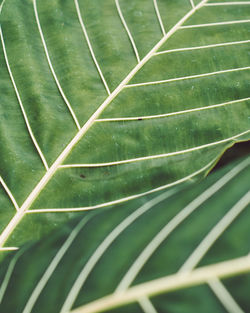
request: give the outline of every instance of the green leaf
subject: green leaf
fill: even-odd
[[[249,312],[250,306],[249,298],[250,276],[249,238],[250,198],[249,184],[250,166],[250,158],[248,157],[211,175],[199,184],[195,183],[185,188],[175,187],[168,190],[159,192],[150,200],[146,197],[129,201],[76,219],[37,243],[23,247],[1,265],[0,306],[1,312],[26,313],[44,312],[51,313],[63,312],[90,313],[106,311],[119,312],[186,312]]]
[[[223,152],[237,141],[249,140],[249,70],[249,21],[250,7],[248,3],[214,5],[206,0],[200,1],[179,0],[171,1],[144,1],[106,0],[101,2],[96,0],[6,0],[1,8],[1,34],[0,71],[1,113],[0,117],[1,137],[0,165],[1,181],[0,199],[1,203],[1,227],[0,246],[11,250],[27,240],[39,238],[80,211],[103,207],[122,202],[204,176],[209,172]]]

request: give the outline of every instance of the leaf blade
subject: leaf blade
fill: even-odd
[[[65,207],[69,212],[78,211],[84,208],[95,208],[126,200],[170,186],[189,178],[195,177],[195,173],[207,172],[224,149],[238,140],[249,139],[248,135],[237,138],[233,136],[244,134],[249,124],[244,111],[248,106],[248,101],[243,102],[244,88],[239,88],[243,98],[238,97],[241,108],[240,112],[231,105],[223,116],[223,110],[210,114],[204,115],[204,119],[210,117],[216,121],[207,127],[200,120],[199,111],[189,112],[197,114],[194,120],[182,117],[175,121],[175,115],[165,116],[170,119],[153,124],[148,119],[148,124],[126,126],[122,124],[109,126],[95,122],[126,91],[128,82],[155,58],[155,54],[169,39],[173,39],[191,17],[197,15],[199,20],[205,1],[200,1],[194,8],[189,2],[178,9],[167,26],[164,14],[158,15],[167,8],[167,4],[154,2],[142,8],[143,14],[147,21],[156,21],[151,31],[147,22],[140,28],[142,20],[133,16],[130,8],[119,2],[122,13],[136,45],[143,57],[139,64],[135,65],[133,46],[128,48],[129,36],[125,31],[114,3],[108,2],[104,6],[115,13],[112,19],[102,16],[98,6],[93,9],[94,3],[68,2],[63,7],[57,2],[36,2],[25,4],[5,3],[1,16],[3,29],[9,37],[6,44],[15,77],[24,103],[31,112],[31,126],[48,161],[49,169],[45,174],[40,170],[27,181],[23,178],[25,169],[20,167],[20,175],[23,183],[16,192],[16,175],[11,172],[12,166],[8,163],[8,173],[3,176],[13,194],[18,194],[17,201],[21,208],[3,231],[0,238],[2,246],[9,238],[8,244],[16,245],[18,228],[22,228],[23,223],[30,209],[37,213],[62,211]],[[109,165],[107,172],[104,166],[95,171],[88,165],[85,173],[79,168],[74,171],[66,170],[60,165],[71,160],[82,161],[84,157],[101,165]],[[174,153],[190,149],[199,150],[198,145],[209,144],[221,141],[221,146],[217,149],[207,149],[204,161],[201,157],[204,152],[190,155],[184,162],[184,157]],[[50,114],[41,115],[42,111],[52,112],[52,119],[47,123],[48,128],[35,125],[36,118],[29,99],[35,93],[35,102],[39,103],[38,111],[45,121]],[[111,39],[113,50],[106,51],[103,47],[103,41],[95,40],[97,31],[105,24],[112,36],[105,31],[99,35],[105,37],[104,42]],[[28,59],[16,62],[16,52],[13,46],[13,38],[18,39],[18,48],[21,54],[28,54]],[[77,134],[72,116],[67,109],[72,107],[79,121],[75,124],[85,124]],[[234,127],[222,129],[220,119],[226,116],[229,122],[234,115]],[[163,26],[168,32],[152,47],[156,39],[157,30],[162,31]],[[193,133],[188,146],[183,134],[190,127]],[[32,79],[23,82],[20,74],[32,72]],[[79,103],[86,95],[91,104],[80,108]],[[89,22],[93,13],[101,19],[94,26]],[[40,72],[47,75],[44,86],[38,78]],[[53,101],[61,106],[59,110],[51,111]],[[106,99],[104,95],[108,91],[104,81],[109,85],[112,92]],[[44,96],[48,90],[53,92],[52,101]],[[68,183],[75,186],[63,197]],[[28,42],[30,38],[34,38],[34,49],[30,49]],[[166,160],[158,160],[158,156],[174,156]],[[186,124],[180,132],[175,130],[181,123]],[[211,132],[210,142],[201,141]],[[64,132],[66,116],[70,127]],[[236,102],[237,96],[227,100],[232,104]],[[82,92],[81,79],[86,83],[86,88]],[[134,160],[138,161],[137,165],[126,166]],[[119,168],[114,162],[124,163],[125,166]],[[16,21],[11,20],[13,11],[17,17]],[[109,52],[111,53],[114,63],[109,62]],[[140,1],[135,1],[135,7],[140,8]],[[188,173],[187,164],[194,163]],[[145,42],[145,32],[151,39]],[[138,97],[146,96],[148,92],[144,91]],[[39,51],[38,61],[35,56],[35,50]],[[72,53],[71,45],[76,49],[76,54]],[[80,57],[81,53],[87,58],[83,61]],[[146,54],[148,44],[152,50]],[[24,64],[28,66],[28,71],[23,70]],[[98,146],[98,153],[88,153],[95,150]],[[30,80],[31,89],[26,88]],[[171,133],[176,137],[170,141]],[[72,62],[73,54],[77,62]],[[65,112],[59,116],[60,109]],[[82,149],[89,152],[84,155]],[[117,47],[114,43],[115,37],[117,41]],[[143,142],[139,148],[138,141]],[[59,35],[57,41],[54,34]],[[41,225],[44,217],[40,217]],[[161,95],[167,94],[166,89]],[[115,186],[119,187],[112,193]],[[43,101],[47,106],[45,111]],[[159,142],[156,137],[162,137]],[[124,56],[118,55],[122,51]],[[246,81],[242,76],[242,83]],[[212,82],[215,90],[216,84]],[[173,4],[169,9],[173,10]],[[130,66],[128,70],[128,59]]]

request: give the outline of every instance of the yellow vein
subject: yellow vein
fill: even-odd
[[[227,42],[222,43],[206,45],[201,46],[187,47],[174,49],[161,51],[155,53],[155,55],[167,54],[169,53],[180,52],[196,50],[211,48],[218,47],[222,47],[226,46],[235,45],[241,44],[250,43],[250,40],[245,40],[241,41]]]
[[[86,280],[99,260],[119,235],[127,228],[137,219],[139,218],[145,213],[161,202],[172,196],[177,191],[173,190],[169,190],[141,206],[128,216],[114,228],[98,246],[80,272],[71,289],[68,294],[64,303],[61,309],[60,313],[65,313],[69,311],[73,305],[76,299]]]
[[[215,183],[210,186],[203,192],[186,206],[163,227],[156,236],[152,239],[135,260],[121,280],[115,291],[116,293],[123,292],[129,287],[143,267],[153,254],[158,248],[179,225],[184,221],[197,209],[206,201],[222,188],[229,182],[234,178],[250,164],[250,159],[246,160],[248,161],[244,161],[235,167],[227,173]]]
[[[172,82],[185,80],[192,79],[200,78],[205,77],[216,75],[220,75],[226,73],[234,72],[238,71],[249,70],[250,68],[250,66],[246,67],[236,68],[231,69],[218,71],[200,74],[187,76],[182,77],[172,78],[164,80],[155,81],[151,82],[147,82],[131,84],[126,85],[125,88],[131,88],[145,86],[150,85],[154,85],[159,84]]]
[[[65,94],[64,93],[56,74],[51,61],[48,50],[45,40],[42,30],[41,25],[39,19],[37,8],[36,0],[33,0],[33,4],[36,21],[37,25],[40,35],[43,46],[48,63],[50,69],[53,77],[60,93],[69,110],[76,125],[79,131],[81,128],[77,118]]]
[[[13,195],[8,187],[1,176],[0,177],[0,182],[2,185],[5,191],[9,197],[14,206],[17,211],[19,210],[19,207]]]
[[[83,218],[75,227],[71,232],[69,236],[58,251],[54,257],[46,270],[39,281],[36,286],[33,290],[22,312],[23,313],[30,313],[32,310],[39,296],[50,278],[56,269],[59,263],[62,259],[65,254],[68,250],[77,236],[93,215],[89,216]]]
[[[212,229],[206,236],[185,262],[182,266],[179,271],[181,273],[188,272],[192,270],[198,264],[215,242],[232,223],[245,208],[249,205],[250,201],[250,191],[244,195],[223,217]],[[248,159],[248,163],[249,161],[250,159]]]
[[[243,257],[198,268],[189,273],[175,274],[136,285],[130,288],[126,291],[122,293],[109,295],[84,305],[71,311],[71,313],[95,313],[105,311],[109,309],[118,307],[137,301],[138,298],[145,296],[151,296],[168,292],[173,290],[185,288],[206,283],[209,280],[216,278],[224,278],[242,274],[250,271],[250,256]]]
[[[135,54],[136,56],[136,58],[139,64],[140,60],[140,59],[138,51],[135,43],[131,33],[128,27],[124,17],[121,10],[119,2],[119,0],[115,0],[116,6],[119,16],[126,31],[129,38]]]
[[[228,142],[238,138],[250,132],[250,130],[248,130],[228,138],[221,140],[198,146],[183,150],[165,153],[156,155],[152,155],[148,156],[135,158],[131,159],[116,161],[112,162],[100,163],[78,164],[71,164],[61,165],[60,168],[91,167],[98,167],[113,166],[143,161],[174,156],[182,154],[184,154],[196,151],[209,147]]]
[[[133,69],[99,107],[92,115],[66,147],[52,165],[24,202],[20,209],[11,220],[3,231],[0,236],[0,247],[2,246],[19,223],[23,218],[30,207],[36,199],[40,193],[54,175],[58,168],[69,154],[73,148],[93,125],[95,121],[105,109],[112,101],[121,91],[124,87],[133,77],[151,58],[156,51],[176,32],[185,21],[189,18],[200,8],[207,2],[207,0],[203,0],[193,9],[191,10],[162,38],[152,49]]]
[[[236,100],[234,100],[218,104],[201,107],[174,112],[162,114],[154,115],[143,116],[129,117],[113,118],[109,118],[97,119],[96,122],[110,122],[129,121],[134,121],[152,119],[157,118],[161,118],[165,117],[172,116],[200,111],[204,110],[213,109],[218,107],[222,107],[227,105],[232,104],[244,102],[250,100],[250,97],[246,98],[244,98]]]
[[[8,59],[7,53],[6,49],[3,35],[1,25],[0,28],[0,35],[3,49],[5,61],[7,66],[10,77],[19,103],[25,122],[27,128],[30,136],[35,147],[41,159],[46,170],[48,171],[48,165],[46,160],[37,142],[32,130],[22,102],[21,98],[14,79],[10,66]]]
[[[164,26],[161,16],[160,12],[158,7],[157,0],[153,0],[154,6],[158,20],[163,34],[165,37],[166,32]]]
[[[207,170],[209,170],[212,166],[216,162],[217,158],[215,158],[205,166],[189,175],[177,180],[172,183],[166,184],[154,189],[152,189],[146,192],[137,194],[123,198],[116,200],[96,205],[87,207],[73,208],[60,208],[40,209],[36,209],[28,211],[27,212],[28,214],[37,213],[61,212],[76,212],[95,209],[110,206],[116,204],[117,204],[130,200],[146,195],[159,191],[166,189],[193,179],[193,178],[201,173],[203,173]]]
[[[244,313],[244,312],[226,288],[219,279],[215,278],[215,279],[209,281],[208,284],[214,293],[227,310],[230,313]]]
[[[75,5],[79,21],[84,35],[93,60],[96,67],[103,83],[105,87],[108,94],[109,95],[111,94],[110,90],[104,77],[100,67],[95,56],[92,46],[89,39],[88,34],[83,21],[79,5],[78,0],[74,0]]]
[[[187,25],[179,27],[182,29],[191,28],[193,28],[207,27],[214,26],[219,26],[235,24],[245,23],[249,23],[250,21],[250,20],[246,19],[248,20],[238,20],[223,22],[210,23],[204,24]]]
[[[250,3],[250,1],[240,1],[236,2],[223,2],[211,3],[213,2],[205,4],[205,6],[222,6],[237,5],[249,5]]]

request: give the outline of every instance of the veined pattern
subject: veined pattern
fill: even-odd
[[[243,13],[249,9],[248,2],[216,3],[205,1],[188,1],[182,6],[169,6],[161,1],[149,1],[142,8],[139,0],[134,1],[129,8],[122,0],[105,2],[103,9],[113,11],[108,18],[99,11],[93,11],[92,4],[81,1],[69,1],[59,9],[54,1],[46,2],[32,1],[19,6],[6,2],[1,7],[2,71],[8,93],[3,100],[3,111],[8,110],[7,116],[16,113],[19,121],[15,127],[16,116],[12,117],[13,128],[16,133],[8,138],[2,137],[8,143],[3,150],[1,179],[3,206],[11,210],[2,227],[0,242],[2,247],[16,247],[23,239],[16,243],[11,234],[24,225],[27,215],[33,220],[34,213],[73,212],[104,207],[136,198],[206,174],[216,162],[223,151],[237,141],[249,139],[249,120],[246,113],[249,108],[249,89],[248,82],[250,63],[246,52],[249,46],[249,38],[235,38],[234,29],[246,29],[249,21]],[[223,26],[230,29],[229,36],[207,37],[210,41],[195,45],[190,41],[187,47],[179,47],[182,32],[195,32],[199,34],[212,28],[219,33]],[[12,9],[18,12],[18,20],[14,21],[13,28],[8,25]],[[174,66],[171,58],[175,58],[177,65],[187,58],[194,66]],[[16,140],[18,132],[25,134],[23,144],[19,146]],[[22,38],[30,33],[34,41],[32,47]],[[221,11],[215,23],[211,17],[214,9]],[[9,122],[3,121],[4,135],[9,129]],[[227,90],[232,83],[234,92],[228,95]],[[174,12],[172,19],[168,19],[167,12]],[[91,24],[92,14],[96,14],[95,23]],[[21,58],[16,58],[15,51],[20,51]],[[159,181],[155,179],[160,172],[162,177]],[[208,17],[212,20],[207,21],[205,12],[209,12]],[[11,102],[11,107],[7,108],[6,101]],[[18,38],[15,48],[13,38]],[[29,162],[23,159],[29,154]],[[24,173],[30,169],[26,179]],[[211,131],[210,138],[205,137]],[[28,82],[26,87],[24,75]],[[73,187],[68,190],[69,183]],[[106,28],[101,24],[105,21]],[[14,152],[15,145],[18,152]]]

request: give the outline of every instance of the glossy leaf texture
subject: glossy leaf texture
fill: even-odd
[[[75,215],[77,211],[99,208],[118,203],[201,177],[207,174],[223,152],[237,141],[249,140],[250,40],[250,6],[248,2],[231,2],[178,0],[173,1],[157,0],[106,0],[101,2],[96,0],[6,0],[1,7],[1,31],[0,74],[1,104],[0,127],[1,144],[0,159],[1,187],[0,191],[1,211],[1,228],[0,245],[6,249],[16,246],[32,238],[39,238],[59,224]]]
[[[0,312],[25,313],[59,313],[72,312],[76,313],[113,312],[169,312],[174,313],[183,312],[187,313],[195,312],[249,312],[250,265],[249,244],[250,193],[249,189],[250,161],[249,157],[212,174],[201,183],[196,183],[182,188],[174,187],[166,191],[160,191],[149,200],[148,196],[123,203],[101,211],[92,212],[84,217],[80,216],[40,241],[24,246],[1,264],[0,305]]]

